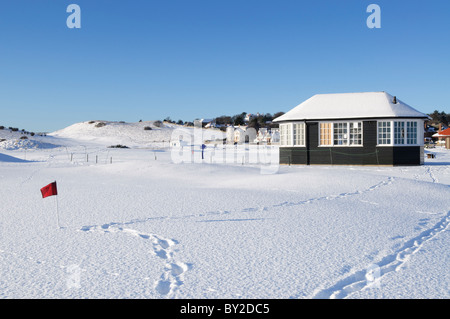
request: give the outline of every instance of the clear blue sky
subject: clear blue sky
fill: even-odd
[[[174,120],[189,120],[241,113],[273,113],[288,110],[315,94],[344,92],[387,91],[422,112],[431,112],[436,109],[450,112],[450,1],[354,0],[310,0],[157,0],[0,0],[0,125],[17,127],[33,131],[53,131],[77,122],[97,119],[130,121],[162,119],[169,116]],[[66,27],[67,7],[71,2],[81,6],[81,29],[70,29]],[[366,6],[376,2],[381,8],[381,29],[368,29]]]

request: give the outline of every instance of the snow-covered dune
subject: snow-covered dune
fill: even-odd
[[[51,137],[46,136],[42,136],[35,134],[26,133],[21,131],[13,131],[9,129],[2,129],[0,132],[0,149],[9,150],[35,149],[48,149],[55,148],[61,146],[58,141]]]
[[[118,144],[130,147],[145,147],[165,144],[167,146],[173,132],[175,125],[163,124],[157,125],[156,121],[146,121],[133,123],[106,121],[88,121],[86,122],[77,123],[63,129],[47,134],[54,137],[95,143],[107,146],[116,145]]]

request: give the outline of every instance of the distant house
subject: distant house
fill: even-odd
[[[238,126],[236,127],[232,126],[228,126],[226,130],[226,136],[227,144],[233,144],[254,143],[255,140],[257,135],[256,129],[252,128],[248,128],[244,126]]]
[[[360,165],[419,165],[423,163],[424,131],[424,121],[430,118],[427,115],[418,111],[386,92],[368,92],[364,93],[323,94],[315,95],[283,115],[273,121],[279,123],[280,135],[280,164],[337,164]]]
[[[266,129],[268,128],[260,128],[258,131],[257,135],[254,141],[256,143],[270,143],[271,137],[270,132]]]
[[[450,128],[447,128],[433,135],[434,138],[438,138],[441,141],[445,143],[445,147],[448,149],[450,149]]]
[[[241,144],[245,142],[246,134],[245,136],[245,131],[243,128],[239,127],[238,127],[234,129],[234,133],[233,138],[234,143]]]
[[[279,136],[278,129],[274,129],[260,128],[254,141],[254,143],[261,144],[278,144],[279,142]]]

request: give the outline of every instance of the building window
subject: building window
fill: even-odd
[[[333,130],[332,123],[320,123],[319,127],[320,129],[319,136],[320,134],[320,144],[318,145],[325,146],[333,146],[332,133]]]
[[[280,124],[280,142],[281,146],[287,146],[292,144],[292,140],[291,129],[292,124]]]
[[[347,123],[334,123],[334,145],[347,145],[348,135]]]
[[[324,122],[319,124],[319,146],[362,146],[362,122]]]
[[[379,121],[378,124],[378,145],[391,145],[391,122],[389,121]]]
[[[293,123],[293,145],[296,146],[305,146],[305,124],[303,123]]]
[[[413,121],[409,122],[406,122],[407,134],[407,144],[411,145],[413,144],[417,144],[417,122]]]
[[[394,144],[400,145],[405,144],[405,122],[397,121],[395,121],[394,124]]]
[[[349,125],[349,133],[350,131],[349,140],[349,145],[362,145],[362,123],[360,122],[350,122]]]
[[[290,123],[286,124],[280,124],[280,146],[305,146],[305,123]]]
[[[378,145],[415,145],[419,144],[418,139],[418,121],[378,121]]]

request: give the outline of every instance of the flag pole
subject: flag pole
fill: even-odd
[[[57,222],[58,228],[61,228],[59,219],[59,215],[58,200],[58,196],[54,196],[56,197],[56,208]]]
[[[56,204],[56,208],[57,222],[58,228],[61,228],[59,218],[59,208],[58,199],[58,195],[55,196]],[[56,181],[55,182],[56,184]]]

